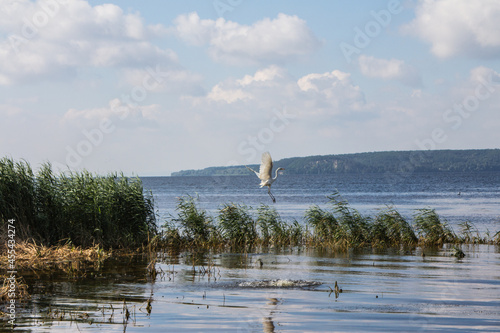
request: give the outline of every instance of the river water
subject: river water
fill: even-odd
[[[109,260],[98,270],[89,269],[86,278],[58,274],[39,276],[32,272],[23,272],[33,297],[18,314],[16,330],[39,332],[108,332],[112,331],[187,332],[408,332],[500,332],[500,248],[492,245],[462,245],[466,256],[462,259],[453,258],[450,247],[399,249],[362,249],[343,252],[296,248],[276,250],[271,249],[256,253],[192,253],[159,254],[156,266],[160,274],[154,279],[146,274],[147,258]],[[277,201],[274,205],[284,220],[302,221],[305,210],[313,204],[327,207],[326,196],[336,191],[362,214],[375,215],[380,208],[391,205],[410,220],[415,208],[433,208],[456,229],[457,225],[465,220],[475,223],[480,231],[494,233],[500,230],[499,173],[463,174],[413,174],[396,183],[378,175],[301,176],[282,175],[272,187]],[[221,204],[232,202],[256,208],[262,203],[272,205],[266,189],[259,189],[256,176],[240,177],[151,177],[143,179],[144,187],[151,190],[154,195],[160,223],[175,212],[176,198],[185,195],[198,196],[200,206],[215,215]],[[335,282],[343,292],[335,292]]]
[[[393,178],[380,174],[291,175],[282,174],[272,186],[272,192],[276,198],[274,206],[267,192],[267,188],[261,189],[258,185],[260,181],[254,175],[225,177],[143,177],[144,188],[152,190],[158,208],[161,222],[174,215],[178,197],[188,195],[198,197],[199,206],[215,215],[218,208],[225,203],[235,203],[257,208],[262,204],[273,205],[283,219],[287,221],[297,220],[302,223],[305,211],[312,205],[318,205],[323,208],[327,208],[328,196],[337,191],[354,208],[366,215],[375,216],[379,210],[391,205],[410,221],[416,209],[432,208],[458,232],[458,224],[465,221],[473,222],[480,231],[493,233],[500,230],[500,172],[458,173],[453,172],[441,173],[412,173]]]

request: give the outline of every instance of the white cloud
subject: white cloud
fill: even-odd
[[[176,54],[168,49],[162,49],[152,44],[149,40],[158,34],[161,27],[145,25],[141,17],[135,13],[124,13],[120,7],[110,4],[106,4],[93,7],[83,0],[58,1],[54,0],[33,2],[27,1],[7,1],[1,14],[0,38],[0,84],[4,85],[53,77],[66,76],[85,66],[98,67],[136,67],[154,64],[172,64],[178,61]]]
[[[245,108],[250,104],[257,108],[269,109],[286,101],[297,97],[294,94],[298,92],[296,81],[287,73],[285,69],[272,64],[271,66],[258,70],[252,75],[246,75],[241,79],[229,78],[214,85],[205,96],[193,97],[185,98],[193,104],[207,106],[215,102],[218,108],[222,106],[240,102],[240,107]],[[252,115],[250,114],[241,114],[242,117],[247,118]],[[234,110],[229,114],[235,114]],[[218,109],[217,113],[222,112]]]
[[[304,76],[297,81],[297,85],[303,93],[303,98],[311,113],[343,113],[354,110],[360,110],[365,103],[364,95],[358,86],[353,83],[349,73],[342,72],[338,70],[321,74],[317,73],[309,74]]]
[[[358,60],[361,71],[364,75],[371,77],[377,77],[387,79],[392,79],[401,76],[402,72],[402,68],[404,65],[404,61],[395,59],[388,60],[382,59],[377,59],[373,57],[364,55],[360,55]]]
[[[274,19],[265,18],[251,25],[244,25],[221,18],[215,20],[201,19],[196,12],[185,15],[180,15],[175,21],[174,31],[177,36],[188,43],[198,46],[208,45],[210,55],[214,60],[236,64],[279,62],[300,57],[311,53],[319,47],[321,43],[314,35],[307,25],[305,21],[295,16],[291,16],[281,13]]]
[[[358,63],[362,74],[366,76],[385,79],[394,79],[413,87],[421,85],[421,79],[416,69],[411,66],[406,64],[403,60],[393,59],[388,60],[384,59],[380,59],[370,56],[360,55],[358,59]]]
[[[108,121],[114,125],[140,127],[154,127],[160,114],[160,106],[155,104],[151,105],[140,105],[133,107],[125,104],[118,99],[112,99],[106,107],[95,108],[79,110],[75,109],[70,109],[62,116],[61,123],[63,126],[72,125],[82,128],[94,126],[98,126],[104,120]]]
[[[250,94],[245,92],[241,89],[224,89],[220,84],[215,85],[207,96],[208,100],[219,101],[223,101],[230,104],[239,100],[252,99],[254,97]]]
[[[344,83],[349,79],[350,75],[349,73],[345,73],[338,70],[334,70],[333,72],[327,72],[322,74],[316,73],[309,74],[301,78],[297,82],[301,90],[306,91],[312,90],[317,92],[329,90],[332,86],[336,86],[340,84]]]
[[[277,79],[284,78],[286,74],[284,69],[274,65],[258,71],[253,75],[244,75],[243,79],[236,81],[243,86],[254,84],[260,84],[267,85],[270,83],[278,81]]]
[[[353,83],[350,74],[336,70],[324,73],[311,73],[297,79],[290,75],[284,68],[273,65],[256,71],[253,75],[246,75],[239,79],[228,79],[214,85],[205,96],[197,97],[188,97],[184,99],[192,104],[188,107],[195,109],[200,108],[203,114],[227,119],[232,118],[255,122],[265,118],[274,109],[280,109],[285,106],[300,118],[315,121],[321,121],[336,115],[347,115],[355,111],[365,110],[365,102],[364,95],[359,86]]]
[[[421,0],[416,9],[416,18],[409,24],[405,26],[404,30],[418,36],[432,45],[431,49],[434,54],[442,59],[457,55],[465,55],[481,57],[496,57],[500,56],[500,9],[500,2],[496,0],[470,1],[466,0]]]
[[[292,75],[283,67],[272,65],[243,76],[224,80],[215,84],[205,96],[185,97],[185,105],[175,114],[182,114],[183,119],[178,119],[175,127],[182,130],[183,135],[190,137],[203,138],[203,140],[193,140],[190,148],[210,160],[211,154],[226,150],[229,157],[232,154],[239,164],[251,162],[254,148],[280,151],[284,154],[307,154],[297,151],[297,147],[308,147],[308,154],[319,153],[325,146],[329,149],[340,143],[330,141],[346,131],[346,123],[365,123],[365,115],[371,111],[366,106],[363,92],[353,81],[349,73],[336,70],[324,73],[310,73],[297,78]]]

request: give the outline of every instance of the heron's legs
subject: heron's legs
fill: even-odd
[[[276,202],[275,198],[272,194],[270,190],[270,185],[268,188],[268,193],[271,198],[274,204]]]

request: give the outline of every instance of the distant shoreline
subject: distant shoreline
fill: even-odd
[[[287,174],[321,174],[356,173],[397,173],[420,172],[459,172],[500,171],[500,149],[472,149],[468,150],[387,151],[345,154],[285,158],[274,162],[274,167],[284,167]],[[212,167],[196,170],[184,170],[173,172],[170,176],[225,176],[248,175],[248,170],[242,165],[223,167]],[[258,163],[248,166],[258,168]]]

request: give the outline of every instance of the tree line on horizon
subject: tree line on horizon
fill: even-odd
[[[385,173],[390,172],[394,173],[407,171],[410,166],[414,172],[461,172],[500,171],[500,149],[481,149],[479,150],[439,150],[417,151],[393,151],[314,156],[286,158],[273,163],[275,167],[284,167],[287,174],[324,174],[347,173]],[[184,170],[172,173],[172,176],[214,176],[249,175],[248,171],[243,164],[239,166],[217,167],[211,167],[199,170]],[[248,166],[258,168],[258,164]]]

